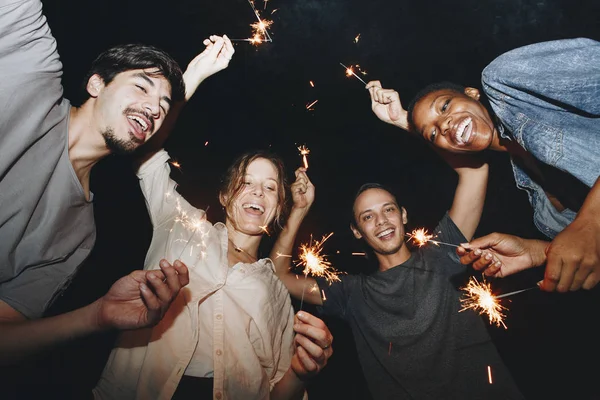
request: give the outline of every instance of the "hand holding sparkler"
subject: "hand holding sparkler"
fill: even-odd
[[[376,116],[382,121],[399,127],[405,130],[409,130],[408,119],[408,112],[403,108],[398,92],[392,89],[384,89],[379,81],[370,81],[366,86],[370,95],[372,103],[372,109]]]
[[[546,241],[526,239],[511,235],[499,233],[494,233],[475,239],[468,243],[464,244],[457,248],[457,253],[460,257],[461,263],[466,265],[471,264],[475,270],[483,271],[484,275],[502,278],[524,270],[544,264],[546,260],[546,251],[549,245]]]
[[[325,323],[320,319],[304,311],[299,311],[294,319],[294,330],[296,334],[294,341],[296,345],[294,355],[292,359],[291,368],[298,377],[302,379],[309,378],[315,375],[326,366],[328,360],[333,353],[332,345],[333,337]]]
[[[229,38],[225,35],[223,36],[212,35],[203,41],[206,48],[189,63],[183,75],[186,88],[186,101],[188,101],[195,92],[201,82],[212,75],[226,68],[232,58],[235,51]]]
[[[300,167],[295,172],[296,179],[290,188],[293,200],[292,213],[301,212],[303,217],[306,215],[315,199],[315,188],[306,173],[306,168]]]

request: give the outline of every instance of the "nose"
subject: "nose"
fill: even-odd
[[[264,194],[263,189],[261,185],[254,185],[252,190],[252,194],[253,194],[260,197],[264,196]]]
[[[378,226],[384,225],[388,220],[386,216],[385,215],[381,215],[377,217],[376,224]]]
[[[153,118],[158,119],[160,115],[160,109],[159,102],[157,101],[155,102],[148,100],[144,102],[142,106],[145,110],[151,114]]]
[[[440,132],[445,136],[450,128],[452,120],[452,117],[449,115],[444,118],[442,118],[439,126]]]

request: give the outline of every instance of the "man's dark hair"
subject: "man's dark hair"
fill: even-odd
[[[171,98],[173,102],[182,101],[185,96],[185,86],[182,71],[177,62],[168,54],[164,51],[154,46],[139,44],[126,44],[112,47],[99,55],[94,61],[83,82],[83,87],[86,101],[89,96],[86,89],[87,84],[91,76],[98,74],[103,80],[106,86],[114,79],[116,75],[122,72],[138,69],[155,69],[155,73],[147,74],[150,76],[163,77],[171,84]]]
[[[365,183],[359,188],[354,197],[352,204],[352,208],[351,213],[352,211],[351,225],[356,228],[358,227],[358,223],[355,216],[354,209],[354,205],[358,197],[364,192],[371,189],[378,189],[383,190],[389,193],[394,199],[399,208],[401,206],[398,202],[397,198],[389,188],[381,184],[377,183]]]
[[[409,127],[409,131],[414,133],[416,132],[413,119],[413,113],[416,103],[424,97],[433,92],[440,90],[449,90],[464,94],[465,86],[451,82],[443,81],[427,85],[416,94],[409,104],[407,110],[407,116]]]

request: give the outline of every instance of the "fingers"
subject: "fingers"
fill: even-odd
[[[382,86],[379,80],[374,80],[369,82],[368,82],[365,88],[368,90],[368,89],[375,88],[381,88]]]
[[[559,281],[561,276],[562,264],[562,258],[551,257],[551,251],[548,254],[548,261],[546,267],[543,281],[540,287],[542,290],[551,292],[556,290]]]
[[[294,331],[300,334],[311,340],[322,349],[330,348],[331,346],[333,338],[328,328],[322,320],[304,311],[301,311],[296,314],[296,320],[294,326]]]
[[[312,358],[304,348],[300,345],[301,346],[296,346],[296,355],[298,359],[302,365],[305,371],[309,373],[309,374],[314,373],[319,371],[319,366],[317,362]]]
[[[491,248],[498,245],[502,239],[504,235],[503,235],[496,232],[489,234],[472,240],[468,243],[461,244],[461,248],[462,247],[469,250],[480,248],[478,249],[485,248]]]

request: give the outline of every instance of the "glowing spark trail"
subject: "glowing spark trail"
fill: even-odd
[[[367,83],[355,73],[351,67],[346,67],[344,64],[340,63],[340,65],[346,69],[346,74],[347,76],[351,76],[353,75],[360,81],[364,84],[367,85]]]
[[[436,236],[430,233],[424,228],[414,229],[411,233],[406,234],[412,242],[418,246],[418,247],[422,247],[429,242],[438,245],[444,245],[453,247],[458,248],[458,245],[448,243],[440,241],[433,240]]]
[[[267,29],[272,25],[273,21],[269,20],[265,20],[261,19],[260,15],[255,6],[253,0],[248,0],[248,4],[249,3],[257,19],[257,22],[250,25],[252,29],[252,38],[236,39],[230,39],[231,41],[236,42],[249,42],[256,45],[260,44],[264,42],[272,42],[272,39]],[[266,1],[265,3],[265,9],[266,7]]]
[[[317,103],[319,101],[317,100],[314,101],[306,106],[307,111],[308,110],[311,110],[311,107]]]
[[[354,39],[354,43],[358,43],[358,42],[360,38],[361,34],[359,33]]]
[[[492,294],[491,286],[484,278],[482,282],[480,282],[472,276],[466,286],[460,289],[465,291],[467,297],[461,298],[460,301],[463,307],[460,311],[471,309],[480,313],[480,315],[487,314],[488,317],[491,324],[495,324],[497,327],[504,326],[505,330],[507,328],[503,320],[506,316],[502,312],[507,309],[499,303],[497,297]]]
[[[300,154],[302,157],[304,168],[308,169],[308,165],[307,156],[310,152],[310,150],[304,145],[300,146],[299,145],[298,149],[300,152]]]
[[[494,383],[492,381],[491,366],[487,366],[488,374],[488,380],[489,384],[490,384]]]
[[[305,282],[304,286],[306,285],[306,279],[309,273],[313,276],[324,278],[330,284],[334,281],[340,281],[339,276],[342,272],[336,270],[331,267],[331,263],[325,259],[326,256],[322,254],[324,242],[332,236],[334,232],[332,232],[313,244],[312,237],[309,244],[302,244],[300,247],[299,261],[295,264],[304,266],[303,273],[305,277]],[[303,288],[300,309],[302,309],[305,287]]]

